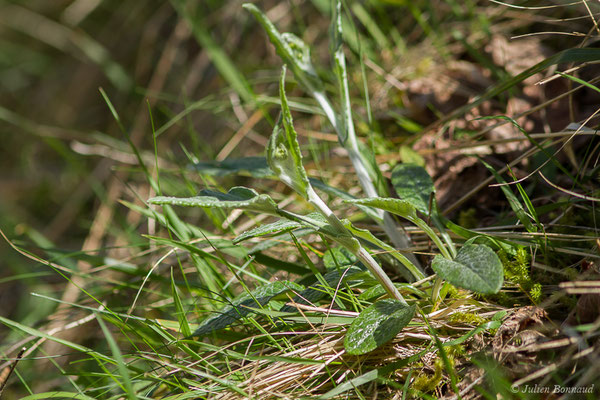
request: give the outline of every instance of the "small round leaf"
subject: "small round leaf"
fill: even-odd
[[[454,260],[449,260],[439,255],[435,257],[432,263],[432,267],[439,277],[458,287],[474,291],[483,294],[491,294],[496,293],[501,289],[503,282],[503,267],[501,261],[493,250],[486,245],[468,244],[461,248]]]
[[[404,302],[394,299],[384,299],[376,302],[361,312],[351,325],[346,334],[344,342],[345,349],[349,354],[358,355],[367,353],[383,345],[392,339],[410,322],[414,315],[415,311],[415,306],[409,306]]]

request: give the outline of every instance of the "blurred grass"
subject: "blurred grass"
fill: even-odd
[[[207,218],[195,211],[140,214],[135,207],[126,207],[119,199],[139,206],[154,192],[127,141],[131,141],[164,194],[194,194],[202,186],[223,184],[212,176],[196,174],[187,167],[192,162],[262,154],[278,106],[273,98],[280,62],[250,16],[241,9],[242,1],[129,1],[107,0],[14,1],[0,0],[0,227],[14,244],[73,271],[73,281],[89,283],[88,293],[65,298],[66,277],[44,263],[28,260],[0,241],[0,316],[30,327],[57,327],[47,317],[58,311],[73,313],[77,308],[98,306],[96,299],[107,307],[106,318],[122,332],[118,339],[109,330],[88,327],[78,333],[94,351],[71,365],[60,359],[71,353],[62,346],[54,354],[47,348],[36,354],[60,365],[60,369],[38,361],[21,361],[5,396],[17,399],[30,391],[61,390],[79,392],[85,387],[95,388],[94,396],[102,397],[121,384],[129,395],[153,357],[161,357],[164,345],[174,340],[169,331],[143,318],[177,320],[171,312],[191,312],[199,319],[239,292],[227,284],[235,275],[271,277],[255,263],[222,257],[211,231],[232,234],[234,216],[216,213]],[[414,133],[449,112],[431,100],[412,114],[402,85],[442,69],[457,59],[478,65],[495,84],[511,74],[493,61],[485,46],[496,36],[555,30],[588,32],[590,20],[577,20],[564,24],[550,20],[587,15],[582,5],[539,12],[502,7],[485,2],[374,1],[348,1],[345,17],[348,51],[357,129],[379,153],[398,159],[397,145],[411,146],[420,135]],[[313,45],[315,65],[329,66],[327,33],[330,10],[329,0],[279,2],[268,0],[256,2],[282,30],[293,31]],[[313,172],[353,191],[354,182],[346,182],[348,164],[337,164],[331,144],[320,137],[330,132],[312,104],[299,91],[290,94],[291,106],[304,115],[301,130],[309,137],[307,149],[315,160]],[[174,243],[148,239],[160,232],[161,220],[181,242],[196,238],[202,250],[192,254],[165,250]],[[568,223],[585,226],[596,211],[572,211],[581,205],[574,203],[562,215]],[[542,43],[556,51],[580,45],[579,37],[547,36]],[[114,341],[140,351],[132,354],[142,366],[129,367],[129,377]],[[128,138],[121,132],[97,88],[103,87],[121,118]],[[2,352],[24,335],[0,326]],[[497,221],[514,220],[507,205],[483,213]],[[178,349],[192,358],[209,344],[180,342]],[[369,118],[363,95],[361,62],[364,68],[374,118]],[[207,360],[202,371],[192,371],[215,381],[216,370]],[[486,88],[466,86],[467,94],[454,107],[462,106],[470,94],[481,94]],[[128,321],[128,311],[138,290],[143,300]],[[189,384],[178,378],[165,383],[172,391]],[[111,369],[92,359],[111,353]],[[329,82],[335,82],[327,66],[317,71]],[[157,136],[158,178],[154,165],[154,131]],[[272,183],[259,179],[254,186],[272,191]],[[583,161],[590,163],[597,150],[590,145]],[[173,354],[162,362],[185,368]],[[53,371],[42,383],[34,379],[40,371]],[[81,318],[77,315],[57,318],[58,325]],[[277,201],[293,201],[287,194],[274,192]],[[506,108],[507,96],[503,94],[492,100]],[[245,183],[249,178],[232,176],[227,183]],[[163,257],[169,260],[172,274],[159,264]],[[60,374],[76,370],[77,382]],[[239,131],[239,146],[226,147]],[[224,338],[236,339],[236,332],[228,332]],[[532,183],[525,191],[540,188]],[[154,382],[166,379],[158,373]],[[104,274],[113,270],[125,275]],[[509,161],[502,158],[495,167]]]

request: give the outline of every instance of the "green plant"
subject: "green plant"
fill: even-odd
[[[388,252],[404,266],[411,279],[421,279],[425,277],[414,257],[407,258],[399,251],[407,242],[407,238],[398,234],[398,229],[390,214],[395,214],[413,223],[425,232],[442,254],[434,258],[432,266],[438,277],[432,292],[433,301],[439,301],[442,279],[454,285],[485,294],[498,292],[503,282],[502,264],[494,252],[487,245],[468,243],[457,251],[452,240],[446,231],[446,220],[438,213],[435,201],[433,183],[422,166],[399,164],[393,171],[393,181],[401,199],[379,197],[374,182],[382,181],[378,170],[360,148],[354,129],[350,102],[346,66],[342,45],[341,2],[337,1],[334,8],[332,36],[332,51],[340,96],[341,112],[336,114],[323,89],[323,84],[312,66],[309,48],[300,38],[288,33],[281,34],[258,8],[250,4],[244,5],[261,23],[281,57],[307,91],[314,97],[337,132],[340,144],[346,148],[357,173],[359,181],[368,197],[364,199],[348,199],[344,202],[365,208],[385,230],[397,249],[387,245],[366,230],[357,229],[347,220],[340,220],[315,191],[302,164],[302,156],[285,90],[286,66],[282,70],[279,83],[281,114],[276,123],[267,147],[267,159],[269,167],[277,177],[316,209],[317,213],[301,215],[279,208],[270,196],[245,187],[235,187],[226,193],[204,190],[199,196],[190,198],[156,197],[148,201],[153,204],[244,210],[277,216],[280,220],[254,229],[237,237],[234,242],[268,234],[302,228],[312,230],[345,248],[367,268],[391,298],[377,301],[362,311],[349,328],[345,342],[346,350],[352,354],[366,353],[389,341],[408,324],[415,314],[416,304],[410,306],[377,261],[366,248],[365,244],[375,245]],[[219,316],[207,320],[196,333],[203,334],[223,327],[247,314],[234,305]],[[430,217],[439,231],[439,235],[418,215],[417,211]],[[274,295],[253,299],[258,306],[263,306]]]

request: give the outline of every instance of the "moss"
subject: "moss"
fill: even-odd
[[[478,220],[476,216],[476,211],[473,207],[465,210],[460,211],[458,219],[458,224],[463,227],[467,229],[472,229],[478,227]]]
[[[456,312],[449,316],[449,321],[455,323],[464,323],[477,326],[482,324],[487,321],[480,316],[474,313],[462,312]]]
[[[530,274],[530,258],[529,254],[525,248],[519,248],[514,256],[511,260],[507,253],[501,250],[498,255],[503,265],[506,279],[518,284],[525,293],[529,296],[533,303],[539,303],[542,297],[542,285],[533,281]]]
[[[568,267],[563,270],[567,277],[567,279],[571,281],[576,280],[579,278],[580,273],[577,269],[572,267]]]
[[[439,357],[434,362],[434,373],[430,374],[422,372],[417,376],[411,385],[411,389],[414,390],[413,395],[420,393],[431,393],[439,386],[442,381],[443,376],[444,364],[443,360]],[[454,369],[455,363],[455,358],[463,356],[467,353],[465,349],[462,345],[454,345],[446,348],[447,356],[451,368]]]
[[[539,303],[541,299],[542,295],[542,289],[541,284],[537,283],[535,283],[532,288],[531,288],[529,293],[534,303]]]
[[[443,362],[439,357],[434,363],[434,372],[432,375],[422,372],[416,377],[411,386],[415,391],[422,392],[426,393],[433,392],[440,383],[442,379]]]
[[[461,290],[452,285],[448,283],[447,283],[443,286],[445,286],[447,291],[445,296],[451,298],[458,299],[467,297],[468,293],[467,291]]]

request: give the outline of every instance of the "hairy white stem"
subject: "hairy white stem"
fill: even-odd
[[[368,197],[377,197],[379,196],[359,151],[352,118],[347,118],[350,122],[348,128],[348,133],[346,143],[341,143],[348,152],[361,186]],[[389,213],[380,210],[376,210],[379,219],[378,223],[384,230],[390,239],[395,248],[399,250],[408,248],[410,244],[408,237],[402,233],[394,220]],[[331,104],[324,93],[320,91],[312,91],[312,95],[324,111],[328,119],[338,134],[338,137],[345,137],[341,131],[340,124],[332,107]],[[419,262],[411,252],[405,256],[423,273]]]
[[[333,212],[322,200],[310,185],[307,188],[308,201],[324,215],[325,215],[329,222],[336,230],[340,232],[340,236],[332,238],[353,252],[360,261],[365,265],[380,283],[391,297],[405,302],[405,300],[393,284],[391,280],[379,265],[375,259],[360,244],[343,225]]]
[[[391,297],[401,301],[406,304],[406,301],[394,285],[393,283],[374,258],[369,254],[367,250],[361,246],[355,254],[363,263],[377,279],[382,285],[386,291]]]

